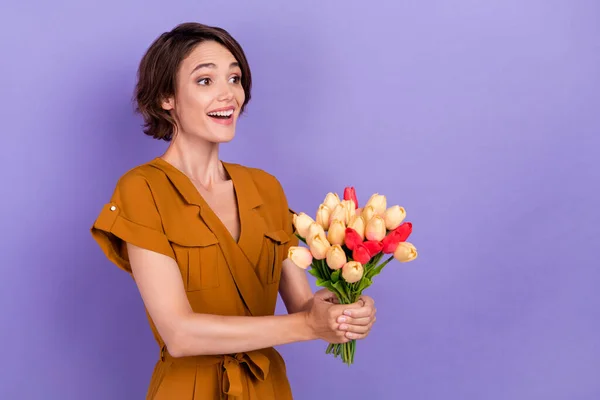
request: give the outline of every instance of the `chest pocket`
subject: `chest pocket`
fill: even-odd
[[[184,232],[176,232],[168,235],[176,256],[186,291],[190,292],[216,288],[220,286],[219,277],[219,272],[224,266],[224,258],[217,238],[210,230],[206,229],[188,229]]]
[[[265,233],[262,252],[266,257],[266,283],[278,283],[281,275],[282,263],[287,257],[287,248],[286,244],[291,240],[290,236],[283,230],[277,230]]]

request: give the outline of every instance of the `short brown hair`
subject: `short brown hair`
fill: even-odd
[[[213,41],[219,43],[228,49],[236,59],[242,72],[241,83],[245,93],[245,100],[241,108],[242,113],[251,97],[251,72],[244,51],[238,42],[224,29],[191,22],[178,25],[174,29],[159,36],[151,45],[141,60],[138,70],[135,94],[136,111],[142,115],[144,120],[144,133],[154,138],[168,141],[172,139],[175,126],[175,122],[170,113],[162,108],[162,100],[175,95],[178,71],[181,63],[198,44],[207,41]]]

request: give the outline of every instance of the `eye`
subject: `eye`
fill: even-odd
[[[230,78],[230,82],[235,84],[239,84],[241,80],[241,77],[236,75],[237,76],[234,76]]]
[[[210,78],[202,78],[198,80],[197,79],[197,83],[201,85],[208,85],[210,81]]]

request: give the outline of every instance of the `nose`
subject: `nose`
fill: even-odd
[[[233,98],[233,91],[229,83],[227,82],[225,83],[220,85],[218,95],[218,100],[221,101],[231,101]]]

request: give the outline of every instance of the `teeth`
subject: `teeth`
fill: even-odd
[[[233,114],[233,110],[226,110],[228,111],[224,111],[212,112],[208,113],[208,115],[213,116],[217,116],[228,117],[232,115]]]

